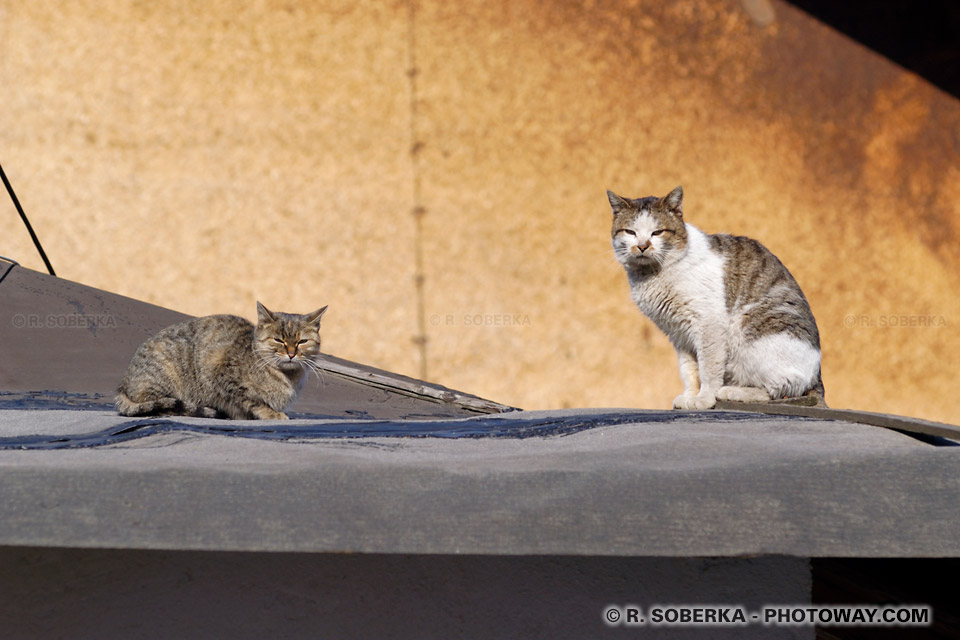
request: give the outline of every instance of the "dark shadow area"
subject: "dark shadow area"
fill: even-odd
[[[4,640],[33,640],[44,638],[232,639],[357,638],[428,640],[464,638],[565,639],[663,637],[686,639],[797,638],[795,628],[758,625],[717,627],[675,626],[664,629],[605,624],[603,613],[612,606],[650,607],[662,603],[729,603],[752,611],[770,603],[794,603],[806,600],[809,588],[809,565],[806,559],[778,557],[746,558],[665,558],[625,557],[239,553],[192,551],[68,549],[0,547],[0,627]]]
[[[813,558],[812,562],[813,582],[811,603],[822,605],[840,604],[881,606],[926,605],[931,608],[932,625],[921,627],[878,628],[874,626],[822,627],[817,629],[817,638],[825,640],[862,640],[878,638],[907,638],[921,640],[956,638],[960,629],[960,605],[951,587],[960,568],[960,558]]]
[[[955,0],[876,0],[870,3],[840,2],[833,0],[791,0],[792,4],[860,43],[919,75],[946,92],[960,98],[960,3]]]

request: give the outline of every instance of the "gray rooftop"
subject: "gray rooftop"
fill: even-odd
[[[618,409],[518,411],[463,393],[332,358],[329,374],[295,410],[298,419],[276,423],[171,417],[132,419],[117,415],[109,406],[112,388],[140,340],[181,315],[16,267],[0,267],[0,545],[102,548],[444,554],[670,556],[954,556],[960,554],[960,449],[954,446],[955,428],[908,419],[793,407],[752,407],[757,410],[801,415],[768,415],[744,411],[676,412]],[[95,328],[58,328],[45,318],[78,314],[115,320]],[[119,346],[116,355],[104,359],[103,339]],[[902,431],[926,431],[920,438]]]
[[[727,412],[684,413],[581,411],[511,412],[500,417],[445,420],[435,429],[468,430],[476,437],[403,437],[364,436],[364,425],[346,421],[230,422],[184,418],[142,437],[69,448],[40,448],[35,438],[28,449],[0,449],[0,545],[393,553],[690,556],[792,555],[799,556],[942,556],[959,554],[960,448],[931,445],[888,429],[839,422]],[[6,446],[19,446],[9,438],[40,433],[69,447],[69,437],[121,427],[137,430],[127,419],[102,411],[34,411],[0,410],[0,430]],[[549,435],[565,419],[581,425],[562,435]],[[287,439],[263,439],[259,433],[273,427]],[[486,421],[498,435],[482,437]],[[209,426],[236,430],[209,433]],[[534,435],[538,423],[547,435]]]

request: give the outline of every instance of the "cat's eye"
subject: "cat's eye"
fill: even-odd
[[[619,233],[624,233],[630,236],[634,237],[636,236],[636,232],[630,229],[620,229],[616,232]]]
[[[654,231],[653,231],[651,235],[654,236],[658,236],[664,233],[665,230],[663,229],[658,229]]]
[[[300,345],[304,344],[308,342],[308,340],[304,339],[300,339],[297,344]]]
[[[271,339],[273,340],[273,341],[279,344],[285,344],[283,339],[277,338],[275,337]]]

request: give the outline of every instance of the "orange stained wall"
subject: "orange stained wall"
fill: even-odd
[[[662,195],[682,183],[687,220],[705,230],[751,235],[762,241],[788,265],[808,295],[821,329],[828,403],[960,423],[954,392],[960,358],[958,248],[960,212],[960,102],[782,2],[745,2],[730,0],[463,1],[174,2],[0,0],[0,83],[4,88],[0,158],[60,276],[193,314],[232,313],[254,318],[256,299],[281,310],[306,311],[330,303],[324,326],[325,349],[336,355],[437,382],[524,408],[611,406],[664,408],[681,389],[673,348],[629,300],[625,276],[611,255],[606,188],[628,196]],[[43,269],[11,204],[0,205],[0,254]]]

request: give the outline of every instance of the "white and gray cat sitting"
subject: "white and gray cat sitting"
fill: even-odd
[[[720,234],[708,235],[683,220],[683,190],[679,186],[662,198],[652,197],[628,199],[607,191],[613,214],[612,242],[616,257],[627,272],[633,301],[670,339],[678,355],[684,393],[674,399],[674,409],[712,409],[718,400],[756,402],[812,395],[822,402],[824,392],[821,376],[821,355],[818,328],[808,303],[797,282],[777,257],[753,238]]]
[[[216,315],[197,318],[165,328],[141,345],[132,358],[115,400],[116,411],[125,416],[176,414],[237,419],[288,419],[285,410],[295,400],[301,389],[308,371],[319,369],[314,359],[320,352],[320,322],[327,306],[308,314],[272,312],[258,302],[258,321],[256,325],[241,317],[229,315]]]

